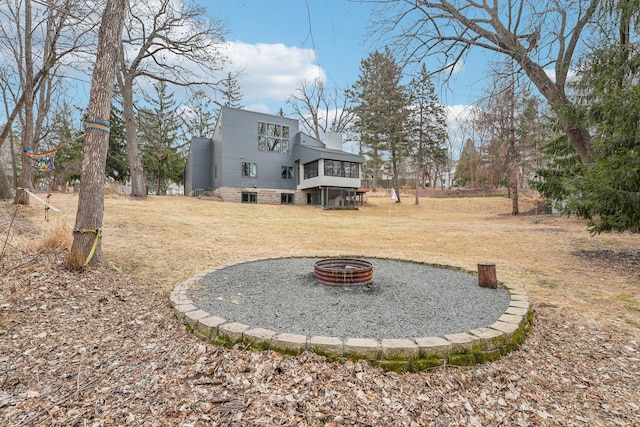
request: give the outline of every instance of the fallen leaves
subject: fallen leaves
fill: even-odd
[[[106,266],[75,274],[64,269],[62,252],[55,250],[37,255],[9,252],[2,260],[0,307],[0,425],[17,426],[67,425],[224,426],[476,426],[614,425],[637,426],[640,418],[640,331],[613,331],[594,322],[585,322],[579,312],[548,306],[537,305],[535,323],[522,347],[494,363],[467,368],[441,367],[420,373],[402,374],[387,373],[364,362],[329,363],[316,354],[305,353],[298,357],[287,357],[276,353],[223,348],[196,340],[173,315],[165,292],[156,290],[152,283],[140,283]]]

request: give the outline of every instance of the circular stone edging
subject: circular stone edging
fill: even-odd
[[[170,303],[179,319],[199,338],[205,341],[228,346],[243,343],[261,350],[274,350],[284,354],[297,355],[307,350],[325,356],[331,360],[366,360],[385,369],[397,372],[420,371],[430,368],[445,365],[468,366],[475,364],[493,361],[517,348],[523,341],[533,322],[533,310],[524,289],[499,282],[509,292],[510,302],[504,313],[491,325],[455,334],[410,339],[390,339],[348,338],[344,341],[337,337],[318,336],[308,337],[304,335],[281,333],[259,327],[254,327],[236,322],[231,322],[200,309],[187,296],[188,290],[206,276],[224,268],[250,262],[270,260],[280,258],[267,258],[245,261],[214,268],[197,274],[176,286],[170,295]],[[455,267],[416,262],[431,267],[453,269],[476,275],[477,273]],[[394,260],[404,262],[408,260]]]

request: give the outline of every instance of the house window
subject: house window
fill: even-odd
[[[316,177],[319,175],[318,170],[318,160],[311,162],[304,165],[304,178],[307,179],[311,178]]]
[[[241,199],[242,203],[257,203],[257,192],[242,192],[242,197]]]
[[[242,175],[243,177],[256,178],[257,176],[257,164],[255,163],[242,162]]]
[[[324,159],[324,175],[327,176],[343,177],[352,178],[359,178],[359,164],[354,162],[350,162],[334,160]]]
[[[281,204],[293,204],[294,202],[294,193],[281,193]]]
[[[290,132],[288,126],[264,122],[258,122],[258,149],[261,151],[266,151],[282,153],[289,153],[289,140]]]
[[[294,168],[290,166],[281,166],[281,178],[284,179],[293,179],[294,177]]]

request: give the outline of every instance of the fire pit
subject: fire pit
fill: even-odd
[[[314,275],[320,283],[331,286],[356,286],[370,284],[373,280],[373,266],[370,262],[362,260],[345,258],[333,258],[317,261],[314,265]]]

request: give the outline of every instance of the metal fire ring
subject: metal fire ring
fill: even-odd
[[[331,286],[357,286],[372,283],[373,279],[373,264],[367,261],[357,259],[337,258],[330,258],[317,261],[314,265],[314,275],[320,283]]]

